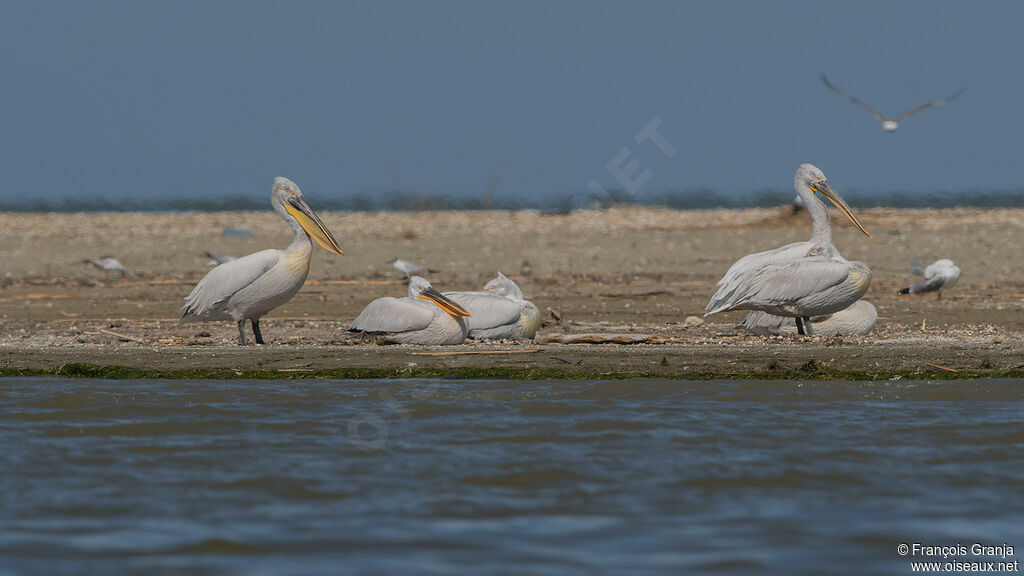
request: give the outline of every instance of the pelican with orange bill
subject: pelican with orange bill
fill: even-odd
[[[382,297],[370,302],[352,323],[348,331],[383,336],[385,341],[403,344],[448,345],[464,343],[468,333],[468,326],[466,319],[471,315],[465,308],[432,287],[426,279],[413,275],[409,280],[408,295],[402,298]]]
[[[794,177],[794,187],[812,219],[812,237],[807,241],[791,243],[775,249],[747,255],[735,262],[716,285],[716,291],[706,307],[706,316],[722,311],[735,301],[739,291],[745,286],[750,277],[766,266],[808,257],[841,258],[841,254],[832,243],[832,230],[826,205],[816,195],[828,199],[862,234],[870,235],[842,197],[835,191],[821,170],[812,164],[801,164]]]
[[[340,255],[344,254],[337,241],[320,218],[305,201],[298,186],[286,178],[280,177],[275,179],[272,189],[272,207],[293,230],[293,240],[286,250],[268,249],[223,263],[208,272],[185,299],[185,305],[182,309],[182,320],[233,320],[238,324],[240,345],[247,344],[245,321],[250,320],[257,345],[264,343],[259,324],[260,317],[290,300],[302,286],[308,274],[313,248],[313,241],[329,252]]]

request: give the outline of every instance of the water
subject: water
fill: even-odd
[[[577,381],[122,381],[7,378],[0,385],[0,574],[337,574],[453,574],[910,573],[909,561],[896,553],[900,542],[1009,544],[1024,556],[1024,381],[1004,380],[939,382]]]

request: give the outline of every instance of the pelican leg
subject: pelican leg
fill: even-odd
[[[251,323],[255,338],[256,343],[261,345],[265,344],[260,331],[259,324],[259,319],[252,319]]]
[[[812,325],[809,317],[803,317],[803,321],[807,335],[812,335],[814,334]]]
[[[942,288],[939,288],[938,292],[937,290],[937,300],[941,300],[942,298]]]
[[[239,337],[240,345],[247,346],[247,341],[245,329],[245,319],[243,319],[238,321],[238,325],[240,338]]]
[[[805,335],[805,333],[803,323],[800,317],[796,317],[795,320],[796,325],[798,332],[799,335]]]

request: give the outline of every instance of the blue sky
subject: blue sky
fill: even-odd
[[[622,188],[605,166],[626,147],[638,174],[651,174],[637,194],[702,187],[737,192],[790,187],[797,164],[810,161],[823,169],[839,190],[933,190],[1020,189],[1024,180],[1020,160],[1024,138],[1018,106],[1024,86],[1019,64],[1024,2],[513,2],[53,2],[0,2],[0,67],[4,80],[0,106],[0,155],[8,184],[0,194],[47,198],[81,195],[137,198],[267,194],[273,177],[284,174],[297,182],[310,197],[406,190],[474,196],[498,180],[497,197],[538,197],[585,191],[592,180],[608,188]],[[968,87],[961,99],[910,118],[895,135],[885,134],[870,116],[823,88],[819,73],[888,115]],[[637,143],[633,136],[655,117],[662,121],[657,131],[676,152],[669,157],[651,140]]]

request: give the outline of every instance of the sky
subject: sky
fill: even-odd
[[[1015,190],[1023,188],[1021,113],[1024,2],[687,2],[623,1],[459,2],[79,1],[0,2],[0,155],[6,181],[0,200],[62,198],[77,195],[135,199],[267,195],[274,176],[286,176],[298,183],[308,198],[358,196],[398,190],[473,196],[493,185],[496,198],[537,198],[596,189],[627,189],[637,195],[702,188],[737,193],[791,187],[796,166],[805,161],[819,166],[838,190],[911,191]],[[960,99],[908,119],[897,134],[885,134],[870,115],[828,91],[819,80],[820,73],[889,116],[967,87]]]

